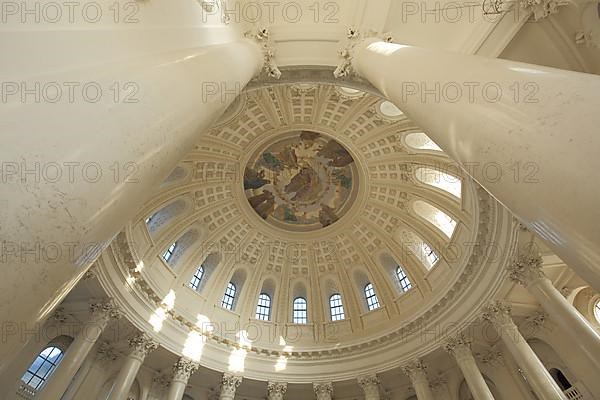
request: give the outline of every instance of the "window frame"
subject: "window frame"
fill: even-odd
[[[365,297],[367,305],[368,310],[371,311],[375,310],[381,307],[380,303],[377,296],[374,286],[371,282],[370,282],[365,285],[365,286],[363,290]]]
[[[267,293],[263,292],[259,294],[255,315],[255,319],[265,321],[271,321],[272,301],[271,296]]]
[[[400,265],[396,265],[395,273],[396,279],[402,293],[405,293],[412,289],[412,283],[405,270]]]
[[[223,297],[221,304],[221,307],[226,309],[232,312],[234,308],[237,291],[237,287],[234,283],[230,281],[227,285]]]
[[[200,286],[204,277],[205,271],[204,264],[201,264],[196,270],[190,281],[188,285],[191,289],[197,292],[199,292]]]
[[[300,296],[293,299],[292,316],[292,322],[295,324],[308,324],[308,304],[306,298]]]
[[[46,382],[52,375],[64,357],[65,351],[56,345],[48,345],[39,353],[21,377],[21,382],[32,388],[37,392],[44,386]],[[50,364],[50,367],[45,372],[43,376],[38,374],[43,366]],[[57,359],[54,361],[49,360],[51,356],[56,350],[59,352]],[[41,362],[34,372],[33,368],[36,363],[41,358]],[[40,380],[34,385],[31,384],[34,378]],[[43,354],[50,349],[50,352],[46,355]],[[26,379],[25,378],[28,374],[32,375]]]
[[[162,257],[165,262],[169,263],[170,260],[175,252],[177,248],[178,242],[176,241],[175,240],[163,254]]]
[[[330,317],[332,322],[340,321],[345,319],[345,315],[342,297],[340,293],[334,293],[329,297],[329,301]]]

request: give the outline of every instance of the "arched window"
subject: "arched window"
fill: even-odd
[[[298,324],[307,324],[307,302],[305,298],[299,297],[293,300],[293,323]]]
[[[61,360],[63,356],[63,351],[57,347],[51,346],[44,349],[37,357],[25,373],[21,379],[26,384],[36,390],[39,390],[54,371]]]
[[[600,324],[600,300],[596,302],[594,309],[594,314],[596,319]]]
[[[432,247],[427,244],[427,243],[423,242],[422,245],[423,252],[430,266],[433,266],[439,259],[438,255],[435,252]]]
[[[177,247],[177,242],[173,242],[169,247],[163,254],[163,259],[167,262],[170,260],[174,253]]]
[[[329,299],[331,318],[332,321],[337,321],[345,319],[344,311],[342,302],[342,298],[340,294],[332,294]]]
[[[368,308],[370,311],[379,308],[380,306],[379,302],[372,283],[369,283],[365,286],[364,291]]]
[[[553,368],[549,370],[550,374],[559,387],[564,391],[568,390],[573,386],[563,373],[559,370],[555,368]]]
[[[204,266],[202,265],[198,267],[191,280],[189,284],[190,288],[194,290],[198,291],[201,282],[204,275]]]
[[[221,306],[229,310],[232,310],[234,304],[236,292],[236,286],[231,282],[229,282],[225,291]]]
[[[262,293],[259,295],[258,302],[256,312],[256,319],[261,320],[266,320],[266,321],[270,320],[271,308],[271,298],[267,293]]]
[[[396,277],[400,286],[401,290],[405,292],[411,289],[412,285],[407,275],[404,271],[400,266],[397,266],[396,271]]]

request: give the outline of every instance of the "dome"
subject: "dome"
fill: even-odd
[[[463,178],[460,169],[402,111],[391,110],[385,99],[374,92],[322,83],[265,83],[248,88],[211,129],[199,135],[197,143],[113,243],[114,253],[126,255],[101,259],[100,277],[106,291],[126,303],[128,316],[142,329],[153,331],[164,347],[216,370],[243,371],[245,377],[264,379],[276,371],[288,382],[313,382],[325,368],[335,365],[334,379],[348,379],[359,370],[381,372],[437,347],[434,334],[421,337],[420,330],[451,329],[474,320],[478,307],[497,292],[514,233],[513,218],[472,180]],[[485,243],[501,243],[491,258]]]

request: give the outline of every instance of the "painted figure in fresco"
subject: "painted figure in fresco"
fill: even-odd
[[[320,136],[320,134],[319,133],[307,131],[303,131],[300,135],[300,139],[304,144],[305,149],[307,149],[311,147],[314,143]]]
[[[247,166],[244,173],[244,190],[254,189],[258,189],[267,184],[271,183],[270,180],[265,179],[265,173],[264,169],[259,172]]]
[[[278,154],[278,158],[283,165],[287,168],[296,169],[298,168],[298,161],[296,153],[293,147],[288,145]]]
[[[352,163],[353,159],[350,153],[340,144],[334,140],[329,140],[327,144],[317,153],[317,155],[325,158],[330,159],[328,165],[335,167],[344,167]]]
[[[290,194],[295,192],[296,193],[292,199],[292,201],[309,201],[317,196],[322,187],[318,174],[314,170],[313,168],[307,166],[302,168],[299,173],[292,178],[289,184],[285,186],[286,193]]]
[[[327,205],[323,204],[322,203],[321,208],[321,209],[319,213],[319,222],[323,225],[321,226],[326,227],[336,222],[339,218],[335,213],[335,210]]]
[[[275,204],[275,200],[273,194],[269,191],[264,191],[263,193],[249,198],[248,200],[250,204],[253,208],[263,219],[267,219],[269,215],[273,213]]]

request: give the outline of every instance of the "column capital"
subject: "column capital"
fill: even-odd
[[[355,54],[355,50],[359,44],[370,39],[374,40],[378,39],[389,43],[393,41],[393,36],[389,33],[379,33],[374,30],[368,30],[363,33],[359,29],[352,27],[347,29],[346,36],[348,40],[345,47],[339,50],[338,53],[340,61],[334,73],[334,78],[342,78],[351,76],[356,73],[352,65]]]
[[[253,31],[248,31],[245,33],[245,37],[255,42],[260,48],[262,52],[264,61],[263,69],[270,78],[279,79],[282,74],[275,61],[275,53],[272,42],[270,38],[270,32],[268,27],[261,27]]]
[[[114,302],[113,298],[107,298],[109,299],[97,300],[90,302],[90,312],[94,321],[99,324],[103,323],[107,323],[111,319],[117,319],[121,317],[121,312],[118,306]]]
[[[187,382],[192,374],[198,370],[199,364],[189,359],[181,357],[172,367],[173,375],[172,381],[180,381]]]
[[[128,340],[128,345],[132,348],[131,355],[142,360],[151,352],[158,348],[158,343],[156,342],[145,333],[142,332],[137,334],[129,339]]]
[[[526,287],[537,280],[545,278],[545,274],[542,270],[543,261],[540,256],[531,257],[521,256],[517,260],[512,262],[507,268],[511,280],[521,285]]]
[[[368,399],[379,398],[379,386],[380,382],[376,374],[371,374],[369,375],[359,376],[357,379],[359,385],[365,393],[365,398]]]
[[[268,394],[267,398],[270,400],[281,400],[285,397],[284,396],[287,391],[287,383],[277,382],[268,382],[267,389],[267,394]]]
[[[321,383],[313,383],[313,388],[317,398],[317,400],[330,400],[332,396],[333,392],[333,386],[332,382],[325,382]]]
[[[235,395],[236,390],[240,385],[242,381],[242,377],[240,376],[228,373],[224,373],[222,377],[221,382],[220,399],[233,399]]]
[[[471,350],[471,339],[463,336],[464,335],[459,335],[458,337],[450,339],[443,345],[444,349],[453,356],[459,364],[463,361],[467,359],[473,358]]]
[[[499,328],[511,326],[515,326],[511,315],[511,306],[500,301],[495,301],[490,303],[485,307],[481,316],[482,319],[491,323],[496,327]]]
[[[405,374],[406,374],[413,383],[419,381],[423,380],[427,380],[427,366],[421,359],[417,359],[410,362],[401,368]]]

